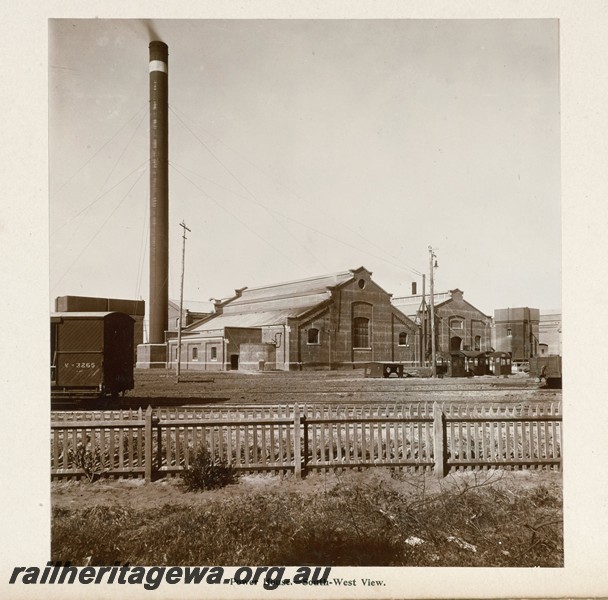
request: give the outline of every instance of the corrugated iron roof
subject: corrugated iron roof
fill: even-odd
[[[310,306],[305,309],[300,308],[270,311],[239,313],[220,314],[200,324],[188,328],[188,333],[221,329],[229,327],[258,327],[274,325],[282,325],[286,324],[288,318],[297,316],[305,312],[313,306]]]
[[[410,296],[393,298],[391,302],[396,307],[413,321],[421,308],[423,298],[426,299],[427,307],[429,306],[430,295],[423,296],[421,294]],[[436,305],[441,302],[448,300],[452,295],[448,292],[434,293],[434,300]]]
[[[312,307],[322,303],[330,297],[331,292],[327,290],[318,293],[314,293],[285,296],[270,297],[253,301],[228,303],[223,309],[223,314],[229,314],[249,312],[263,312],[289,310],[294,311],[299,314]]]
[[[304,296],[318,295],[324,293],[329,289],[353,279],[353,271],[348,271],[342,272],[299,280],[281,283],[255,288],[245,288],[240,291],[240,296],[231,300],[227,306],[240,306],[246,304],[262,302],[266,300],[270,300],[275,301],[280,299],[287,300]]]

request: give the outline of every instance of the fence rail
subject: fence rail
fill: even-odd
[[[434,470],[441,478],[454,469],[499,467],[512,468],[561,468],[562,417],[560,404],[465,406],[421,403],[362,406],[291,405],[268,407],[181,409],[170,409],[81,413],[54,413],[51,425],[51,476],[55,478],[108,475],[115,477],[136,476],[151,480],[154,476],[174,475],[189,467],[195,453],[203,447],[213,457],[245,472],[293,472],[297,478],[310,471],[383,466],[401,469]]]

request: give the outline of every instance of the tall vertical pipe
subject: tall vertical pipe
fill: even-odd
[[[161,344],[165,342],[165,332],[168,328],[168,158],[168,45],[159,41],[152,41],[149,45],[150,127],[150,302],[150,311],[149,342],[153,344]]]

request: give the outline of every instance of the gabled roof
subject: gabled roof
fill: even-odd
[[[200,331],[206,331],[231,327],[238,328],[251,328],[275,325],[283,325],[287,323],[287,319],[299,316],[299,310],[277,310],[275,311],[268,311],[244,313],[239,313],[219,314],[213,318],[202,321],[192,325],[185,330],[189,333],[194,333]]]
[[[421,309],[423,300],[425,300],[428,308],[430,295],[423,296],[421,294],[417,295],[393,298],[391,303],[412,320],[416,320],[418,313]],[[439,292],[434,294],[435,307],[438,303],[442,303],[450,298],[450,292]]]
[[[480,310],[469,302],[463,298],[463,292],[457,288],[449,291],[450,297],[444,301],[439,303],[440,304],[435,304],[435,309],[442,307],[451,302],[458,300],[462,302],[488,319],[492,318],[491,316],[487,315]]]
[[[222,303],[224,312],[259,310],[259,306],[267,302],[275,303],[282,301],[285,306],[306,306],[311,307],[329,296],[328,292],[340,285],[354,279],[354,273],[361,269],[344,271],[337,273],[254,288],[246,288],[237,289],[234,297]]]
[[[421,309],[423,298],[422,294],[413,296],[399,297],[392,300],[393,305],[398,308],[412,320],[416,320]],[[463,299],[463,292],[457,288],[446,292],[434,293],[434,307],[437,309],[442,307],[453,301],[458,300],[463,302],[476,311],[490,319],[491,317],[487,315],[467,301]],[[426,300],[427,308],[431,300]],[[429,293],[425,298],[431,298]]]
[[[246,287],[235,290],[235,297],[216,303],[217,314],[196,323],[185,329],[189,332],[218,329],[225,327],[255,327],[286,324],[288,319],[302,316],[327,302],[336,288],[353,280],[362,270],[370,273],[363,267],[356,269],[325,275],[253,288]]]

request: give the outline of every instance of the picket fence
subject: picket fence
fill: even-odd
[[[51,475],[53,479],[106,476],[117,477],[143,477],[148,481],[160,476],[176,475],[189,466],[195,453],[202,447],[217,460],[246,472],[293,472],[297,478],[308,472],[377,466],[414,470],[432,470],[442,478],[452,469],[515,468],[561,468],[562,418],[560,404],[464,406],[420,403],[411,404],[333,406],[312,404],[268,407],[250,406],[227,408],[186,409],[53,413],[51,428]]]

